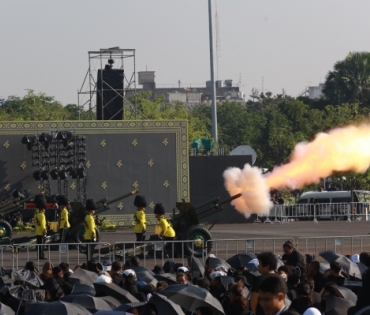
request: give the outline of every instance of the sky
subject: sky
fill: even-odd
[[[155,71],[157,86],[177,86],[180,79],[182,87],[205,86],[205,82],[210,79],[208,7],[207,0],[50,0],[0,0],[0,98],[6,98],[11,95],[24,96],[29,88],[54,97],[64,105],[77,103],[77,92],[81,87],[89,65],[88,52],[115,46],[125,49],[135,49],[136,71]],[[341,60],[351,51],[369,51],[370,0],[212,0],[215,47],[216,41],[215,12],[217,3],[219,56],[215,72],[219,80],[231,79],[247,96],[253,88],[280,94],[284,88],[287,94],[297,97],[308,85],[313,86],[323,82],[336,61]],[[125,75],[133,72],[133,62],[126,61]]]

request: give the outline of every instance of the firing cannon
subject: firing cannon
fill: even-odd
[[[211,251],[213,244],[209,242],[212,238],[210,231],[216,222],[212,224],[210,228],[207,229],[200,225],[200,220],[223,210],[222,205],[226,204],[235,199],[239,198],[242,194],[237,194],[222,200],[218,197],[212,199],[197,206],[195,206],[191,203],[185,202],[186,201],[176,203],[176,207],[179,213],[173,213],[170,221],[176,233],[177,240],[190,240],[191,242],[184,244],[185,254],[201,257],[204,250],[208,253]]]

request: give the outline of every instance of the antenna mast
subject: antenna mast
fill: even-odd
[[[215,15],[216,33],[216,71],[216,80],[220,79],[219,78],[219,62],[221,46],[220,42],[219,29],[218,15],[217,6],[217,0],[215,2]]]

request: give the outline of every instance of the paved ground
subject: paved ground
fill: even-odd
[[[297,243],[298,249],[302,254],[308,253],[317,255],[318,252],[324,250],[334,250],[341,253],[346,254],[358,253],[362,251],[370,251],[370,222],[362,221],[354,221],[350,223],[346,221],[320,221],[316,224],[311,221],[309,222],[291,222],[283,224],[220,224],[215,226],[211,231],[214,242],[212,251],[217,257],[227,258],[232,256],[237,252],[257,252],[267,250],[282,254],[282,245],[285,240],[291,239]],[[36,258],[36,252],[32,247],[29,251],[21,250],[19,254],[13,256],[10,250],[4,250],[2,258],[4,267],[12,264],[12,260],[21,268],[27,260]],[[52,250],[46,254],[53,261],[70,261],[71,266],[86,260],[85,255],[79,254],[77,250],[72,248],[66,253],[58,253],[58,251]],[[116,242],[129,243],[134,241],[135,237],[132,230],[125,230],[114,232],[104,232],[101,236],[101,241],[112,244]],[[161,257],[155,260],[150,259],[144,261],[149,267],[162,262]],[[151,234],[151,228],[148,228],[147,234]],[[232,239],[232,241],[224,241],[228,239]],[[362,237],[356,237],[360,235],[365,235]],[[312,237],[309,239],[304,239],[307,237]],[[40,265],[44,264],[41,260]],[[96,254],[95,258],[99,259]],[[176,260],[183,260],[179,258]]]

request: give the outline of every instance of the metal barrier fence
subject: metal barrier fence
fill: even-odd
[[[316,223],[320,220],[344,220],[348,221],[359,220],[369,220],[370,216],[369,213],[370,207],[370,203],[358,202],[351,203],[326,203],[285,205],[275,205],[271,208],[268,217],[257,217],[254,223],[283,223],[294,220],[306,221],[310,220]]]
[[[322,237],[298,237],[296,240],[296,248],[302,255],[309,254],[314,254],[317,260],[320,260],[318,253],[322,251],[331,250],[344,255],[351,255],[355,253],[360,253],[364,251],[369,251],[370,245],[370,235],[357,235],[353,236],[344,236]]]

